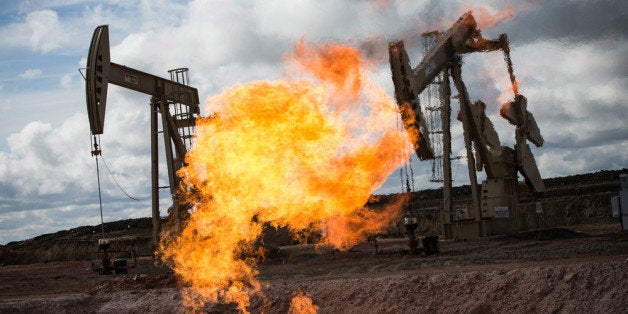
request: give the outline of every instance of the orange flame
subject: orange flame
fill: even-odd
[[[299,290],[296,294],[291,301],[290,307],[288,311],[289,314],[316,314],[318,310],[318,306],[314,305],[312,301],[308,295]]]
[[[512,19],[515,15],[515,8],[506,1],[506,6],[502,10],[498,10],[492,9],[485,7],[479,7],[475,8],[467,7],[467,10],[472,10],[475,19],[477,24],[480,29],[486,29],[496,25],[506,20]]]
[[[380,87],[370,82],[362,70],[365,63],[357,49],[333,44],[311,45],[302,41],[295,45],[295,53],[288,59],[315,77],[320,84],[305,78],[272,82],[254,82],[226,89],[222,94],[208,99],[208,106],[217,110],[214,117],[201,118],[197,121],[195,143],[186,156],[187,165],[178,172],[186,186],[184,193],[188,201],[194,205],[189,221],[177,239],[162,242],[161,251],[164,260],[170,264],[181,280],[189,289],[183,290],[185,307],[199,308],[206,302],[236,303],[239,310],[245,312],[251,295],[261,294],[261,284],[256,279],[256,258],[264,252],[255,246],[265,222],[275,226],[287,226],[294,232],[315,231],[322,234],[324,243],[346,249],[365,239],[368,235],[387,226],[389,221],[399,213],[400,206],[376,212],[364,209],[371,192],[379,187],[394,170],[407,161],[411,153],[407,135],[395,127],[396,104]]]
[[[308,45],[303,39],[295,45],[293,59],[302,67],[307,71],[314,75],[319,81],[328,83],[335,89],[333,96],[345,97],[351,103],[355,103],[360,95],[360,91],[362,87],[361,58],[360,52],[353,47],[334,45],[330,43],[324,44],[319,47]]]
[[[504,1],[503,6],[500,8],[492,6],[476,6],[469,4],[460,7],[461,12],[471,11],[476,21],[478,28],[482,30],[490,28],[504,21],[512,19],[519,13],[533,8],[535,4],[528,2],[518,2],[514,5],[509,1]]]

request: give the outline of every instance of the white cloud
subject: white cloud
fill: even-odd
[[[67,34],[64,30],[58,16],[57,12],[46,9],[34,11],[27,13],[22,22],[11,24],[0,28],[0,34],[4,35],[0,37],[0,43],[9,47],[27,47],[38,52],[46,53],[58,48],[69,40]]]
[[[19,75],[21,78],[28,79],[32,79],[36,78],[41,77],[42,73],[42,70],[40,69],[31,69],[29,68]]]
[[[61,75],[60,84],[63,88],[68,88],[72,86],[73,84],[73,77],[76,75],[72,74],[66,74],[62,76]]]
[[[265,1],[256,3],[254,11],[257,18],[257,23],[259,32],[266,35],[277,36],[293,40],[303,35],[308,34],[316,39],[330,35],[335,28],[343,28],[343,26],[348,25],[347,21],[343,21],[341,17],[354,14],[356,7],[349,11],[350,3],[334,1],[332,2],[326,1],[293,1],[289,2],[277,1]]]
[[[68,40],[59,20],[57,13],[51,10],[42,10],[29,13],[26,18],[26,24],[30,32],[29,42],[32,49],[44,52],[48,52],[61,46],[64,41]]]
[[[79,119],[85,117],[80,115],[75,115],[62,124],[58,129],[54,130],[50,124],[37,121],[29,124],[19,132],[8,137],[9,153],[0,153],[5,167],[0,168],[0,184],[12,186],[21,196],[57,194],[65,191],[70,188],[82,189],[81,182],[85,181],[82,176],[85,172],[85,164],[79,157],[81,152],[87,153],[87,149],[82,149],[76,145],[81,125],[75,122]]]
[[[35,52],[44,54],[55,53],[62,55],[77,53],[84,53],[89,45],[94,27],[103,24],[110,24],[117,29],[142,29],[138,22],[145,23],[135,2],[123,1],[118,4],[104,4],[98,1],[87,2],[83,1],[73,1],[69,2],[63,1],[30,1],[21,3],[21,8],[16,15],[16,22],[10,23],[0,27],[0,45],[5,49],[9,48],[18,49],[27,48]],[[150,20],[153,24],[166,21],[170,19],[177,19],[172,14],[168,14],[164,11],[160,11],[162,16],[152,16]],[[115,34],[111,40],[117,40],[119,35]],[[163,9],[172,9],[172,6],[168,6]],[[69,9],[70,13],[66,13]]]
[[[20,1],[18,11],[21,13],[26,13],[42,9],[60,8],[67,7],[78,4],[87,4],[90,2],[97,2],[93,0],[28,0],[26,1]]]

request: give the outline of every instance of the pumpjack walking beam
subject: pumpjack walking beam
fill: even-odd
[[[396,98],[406,128],[414,144],[417,155],[422,159],[433,159],[434,155],[428,141],[428,135],[418,97],[428,85],[432,83],[437,75],[442,72],[450,75],[459,94],[460,111],[459,118],[463,125],[465,145],[467,152],[469,175],[472,188],[472,216],[458,220],[475,220],[480,234],[485,234],[484,222],[480,218],[495,218],[499,209],[499,218],[509,218],[508,209],[515,210],[518,202],[517,172],[521,173],[531,190],[535,192],[542,192],[544,188],[543,182],[528,144],[528,140],[538,147],[543,145],[543,139],[533,116],[527,109],[527,99],[519,94],[510,57],[507,35],[503,34],[496,40],[488,40],[483,38],[472,15],[468,11],[453,26],[441,35],[416,68],[412,68],[402,41],[390,43],[389,51],[392,76]],[[471,104],[461,76],[461,54],[475,52],[496,51],[503,51],[515,98],[501,107],[500,114],[516,127],[516,144],[514,148],[502,146],[492,123],[484,112],[485,106],[481,101]],[[483,181],[482,201],[479,196],[476,171],[484,169],[487,179]],[[450,200],[444,200],[445,214],[451,210]],[[445,182],[444,194],[448,196],[447,190],[449,182]],[[498,223],[493,223],[490,228],[501,228]]]
[[[153,244],[157,245],[159,240],[160,222],[158,172],[158,114],[161,114],[162,131],[164,136],[170,191],[172,195],[175,221],[178,225],[180,205],[176,195],[180,180],[175,173],[183,166],[185,153],[187,149],[179,130],[194,126],[196,117],[200,113],[198,92],[196,88],[125,66],[110,62],[110,53],[108,29],[108,25],[103,25],[96,28],[93,35],[87,59],[86,80],[86,88],[87,110],[92,135],[102,134],[104,129],[105,112],[107,101],[107,88],[109,83],[140,92],[152,96],[150,104],[151,116],[151,165]],[[185,114],[173,116],[170,110],[170,105],[178,104],[187,108]]]

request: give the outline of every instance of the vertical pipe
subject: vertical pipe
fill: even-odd
[[[452,205],[451,193],[452,187],[451,162],[451,138],[450,119],[451,115],[450,96],[451,92],[449,83],[449,72],[446,67],[443,71],[443,76],[441,88],[441,114],[443,137],[443,210],[441,218],[443,223],[441,225],[451,222],[451,214],[453,210]]]
[[[175,165],[174,154],[172,144],[172,138],[170,124],[170,115],[168,103],[165,99],[160,99],[160,105],[162,121],[162,129],[164,140],[164,144],[166,155],[166,160],[168,172],[171,195],[173,202],[172,208],[173,210],[171,214],[174,216],[175,228],[179,228],[180,224],[179,217],[179,208],[176,195],[178,186],[178,181],[176,175],[176,171],[177,169]]]
[[[158,248],[161,223],[159,205],[158,164],[158,109],[156,100],[154,97],[151,101],[151,161],[152,205],[152,218],[153,230],[152,234],[153,248],[154,250]]]
[[[98,185],[99,202],[100,212],[101,224],[102,238],[104,241],[105,237],[104,222],[103,216],[102,201],[101,192],[100,177],[99,172],[98,155],[95,155],[97,175]]]

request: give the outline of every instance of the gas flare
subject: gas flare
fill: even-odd
[[[170,264],[184,285],[184,305],[189,308],[200,308],[207,302],[237,303],[239,310],[245,312],[251,295],[261,295],[261,284],[256,278],[256,261],[264,252],[256,243],[266,222],[276,227],[287,226],[293,233],[314,232],[321,234],[323,243],[342,249],[347,249],[386,226],[399,212],[400,206],[378,211],[367,210],[364,206],[373,190],[377,189],[395,169],[407,161],[411,153],[407,135],[396,127],[396,104],[381,88],[370,82],[364,70],[368,63],[355,48],[333,44],[312,45],[301,40],[287,59],[301,71],[299,78],[271,82],[259,81],[228,88],[222,94],[208,98],[207,105],[216,111],[215,115],[197,120],[195,143],[186,156],[187,165],[178,172],[185,184],[181,194],[194,208],[185,227],[176,238],[162,241],[160,252],[164,261]]]
[[[501,10],[487,7],[476,7],[466,6],[464,10],[465,11],[473,10],[472,11],[477,24],[480,29],[487,29],[500,23],[505,20],[511,19],[516,15],[514,7],[510,3],[506,2],[505,6]]]
[[[519,13],[530,10],[534,8],[534,2],[515,2],[514,4],[509,1],[500,2],[501,5],[488,5],[478,6],[470,4],[466,4],[460,7],[460,13],[464,12],[471,11],[479,28],[483,30],[488,29],[504,21],[512,19]]]

